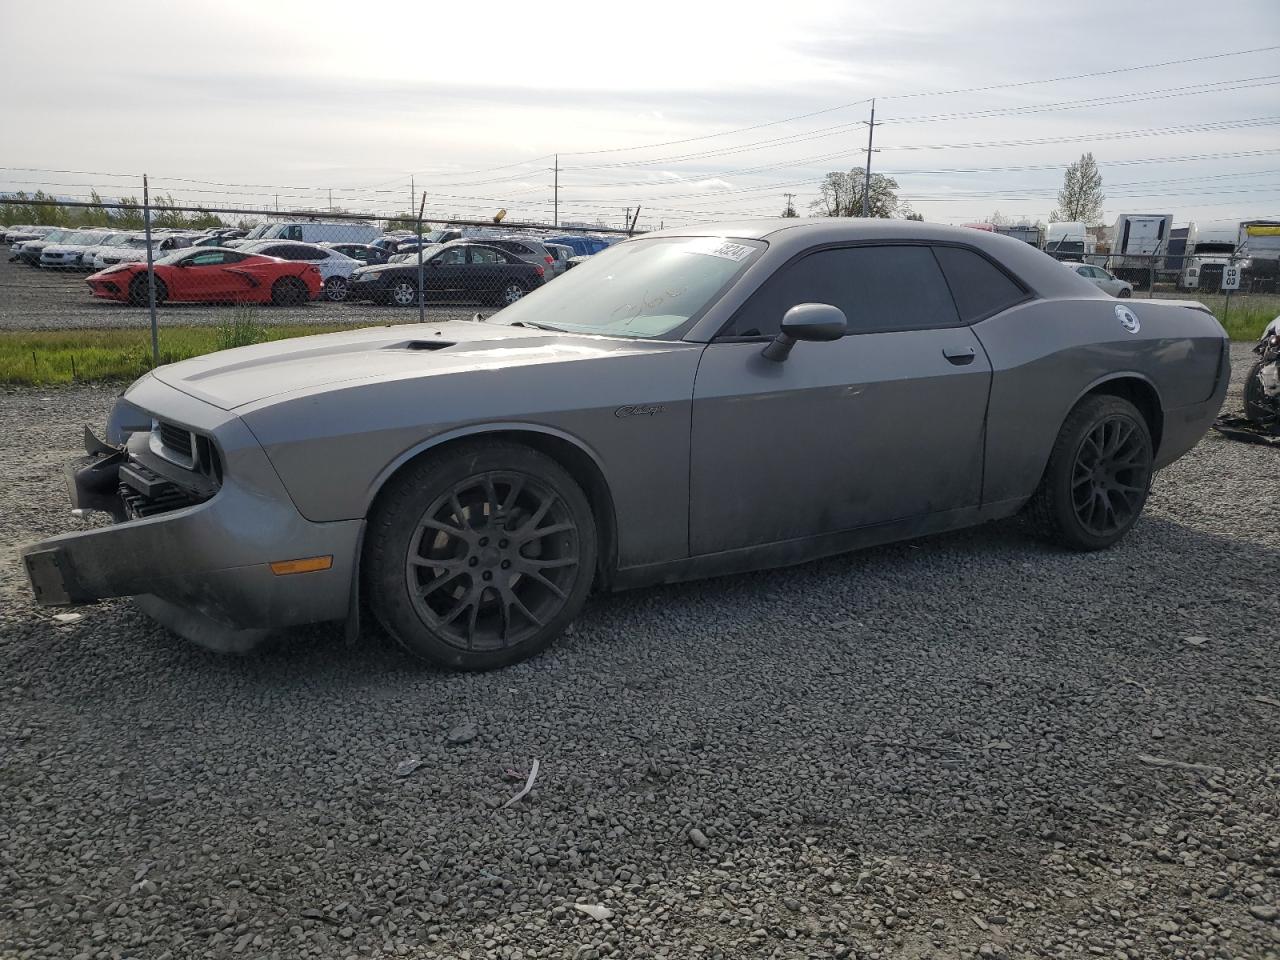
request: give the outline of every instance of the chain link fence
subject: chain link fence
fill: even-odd
[[[506,222],[501,213],[490,220],[427,220],[424,194],[415,215],[253,210],[152,203],[145,183],[141,202],[70,201],[9,196],[2,203],[6,223],[0,223],[9,263],[85,281],[92,299],[149,311],[153,361],[160,360],[158,311],[189,305],[225,307],[316,311],[340,305],[348,308],[334,322],[426,321],[440,311],[443,318],[501,309],[558,277],[621,238],[637,233],[638,208],[625,227],[573,226]]]

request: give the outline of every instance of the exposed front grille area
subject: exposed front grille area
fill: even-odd
[[[1199,276],[1199,287],[1203,290],[1218,290],[1221,285],[1223,270],[1222,264],[1207,264],[1201,266]]]
[[[118,492],[129,518],[142,518],[196,504],[203,500],[135,461],[121,468],[119,476],[120,482]]]
[[[163,446],[185,458],[190,459],[193,453],[191,433],[185,429],[163,421],[158,421],[158,428],[161,442]]]

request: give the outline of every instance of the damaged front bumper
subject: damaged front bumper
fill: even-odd
[[[117,445],[103,444],[86,431],[87,455],[66,467],[71,504],[76,511],[103,511],[116,522],[109,526],[54,537],[22,548],[21,555],[38,604],[57,606],[87,604],[104,598],[133,596],[143,610],[184,637],[203,646],[224,651],[245,651],[281,627],[346,618],[352,607],[362,520],[313,523],[299,514],[257,440],[239,418],[145,376],[118,403],[108,437]],[[165,427],[179,438],[188,431],[192,445],[189,458],[167,448],[148,418],[162,416]],[[278,574],[271,564],[317,556],[331,558],[327,567],[304,573]],[[208,461],[201,470],[201,443]]]

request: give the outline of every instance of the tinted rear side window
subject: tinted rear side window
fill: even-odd
[[[955,305],[930,248],[922,246],[866,246],[817,251],[780,269],[737,313],[722,336],[773,336],[778,332],[783,314],[797,304],[811,302],[833,304],[845,312],[850,334],[956,326],[959,322]]]
[[[970,250],[954,247],[935,247],[934,251],[953,294],[962,320],[969,323],[989,317],[1027,298],[1027,293],[1007,275],[982,256]]]

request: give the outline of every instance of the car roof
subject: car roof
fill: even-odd
[[[1080,292],[1070,271],[1061,270],[1058,261],[1024,241],[1002,234],[937,223],[876,218],[815,217],[811,218],[767,218],[707,223],[668,229],[621,240],[630,243],[654,238],[679,237],[724,237],[763,240],[785,256],[802,253],[814,246],[845,243],[931,243],[966,247],[979,251],[999,263],[1032,287],[1042,296],[1077,296]]]

